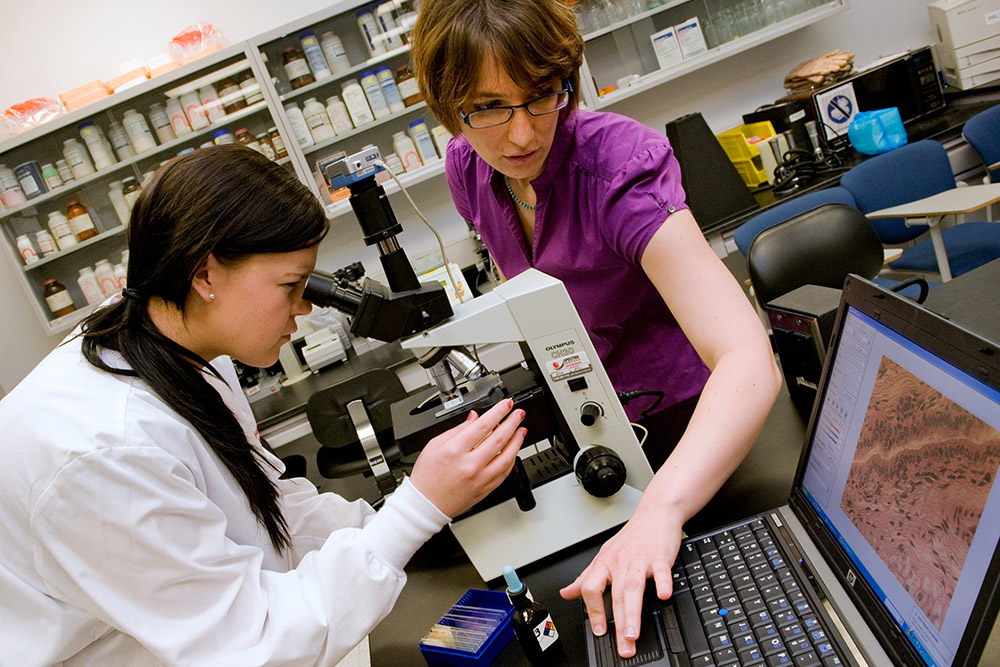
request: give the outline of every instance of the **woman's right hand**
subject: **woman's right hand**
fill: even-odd
[[[519,427],[525,412],[520,409],[510,412],[514,402],[508,397],[480,416],[471,410],[465,422],[431,439],[419,455],[410,475],[412,484],[440,510],[451,518],[467,510],[497,487],[511,470],[527,430]]]

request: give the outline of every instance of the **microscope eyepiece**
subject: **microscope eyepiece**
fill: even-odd
[[[321,271],[314,271],[308,278],[305,285],[303,295],[304,299],[320,307],[333,307],[349,316],[354,316],[360,307],[363,296],[362,292],[332,275]]]

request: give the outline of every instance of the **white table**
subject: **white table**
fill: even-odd
[[[943,216],[969,213],[1000,201],[1000,182],[953,188],[929,197],[904,204],[874,211],[866,214],[869,219],[880,218],[902,217],[907,226],[928,226],[942,281],[946,282],[952,279],[951,272],[944,245],[939,224]]]

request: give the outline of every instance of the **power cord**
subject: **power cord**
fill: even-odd
[[[811,180],[818,176],[836,171],[842,168],[842,163],[837,153],[825,152],[818,156],[812,152],[800,149],[793,149],[783,153],[781,163],[777,165],[774,171],[773,190],[778,193],[790,191],[807,181]]]
[[[459,282],[455,280],[450,267],[443,242],[439,234],[429,222],[419,209],[403,184],[389,166],[382,160],[378,160],[374,163],[385,170],[394,181],[404,195],[416,214],[432,233],[436,240],[439,247],[446,272],[460,302],[464,302],[464,297],[458,290]]]
[[[631,422],[630,423],[631,426],[642,431],[642,436],[639,442],[640,448],[643,447],[649,435],[649,430],[645,427],[640,424]]]
[[[656,397],[656,401],[640,413],[640,418],[645,418],[649,413],[657,408],[665,397],[662,391],[651,390],[647,391],[639,390],[631,390],[627,391],[617,392],[617,395],[623,406],[627,404],[636,398],[647,396],[651,396]]]

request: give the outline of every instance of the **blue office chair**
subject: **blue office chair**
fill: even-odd
[[[964,124],[962,135],[978,154],[986,167],[1000,163],[1000,103],[975,115]],[[1000,167],[988,172],[990,182],[1000,183]]]
[[[856,202],[850,192],[841,187],[833,187],[808,193],[770,207],[746,221],[735,231],[733,238],[741,254],[746,257],[754,239],[763,231],[817,207],[827,204],[841,204],[854,207]]]
[[[947,153],[941,144],[933,140],[921,140],[870,158],[846,172],[841,179],[841,185],[852,194],[859,209],[865,213],[918,200],[956,187]],[[985,222],[966,222],[942,230],[942,237],[953,276],[957,276],[1000,257],[1000,224]],[[914,241],[928,231],[926,226],[907,226],[902,218],[871,219],[872,225],[883,244],[896,246],[914,242],[903,250],[902,255],[888,266],[896,270],[919,273],[938,273],[938,268],[932,242],[930,238]]]

